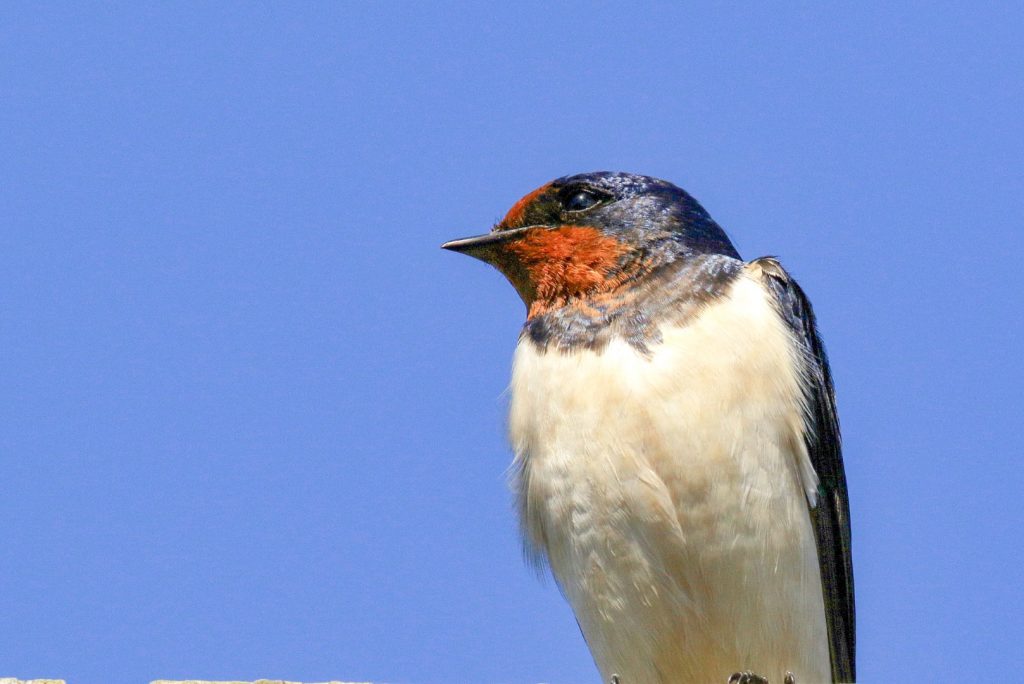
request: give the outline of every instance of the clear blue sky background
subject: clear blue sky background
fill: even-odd
[[[1022,273],[1024,198],[1024,12],[1018,3],[939,8],[930,3],[714,7],[504,4],[499,5],[126,3],[4,4],[0,10],[0,549],[0,675],[65,677],[77,684],[125,684],[157,678],[361,678],[400,683],[573,684],[599,681],[573,619],[555,588],[524,567],[505,481],[504,392],[523,309],[511,287],[484,265],[437,249],[443,240],[484,231],[521,195],[557,175],[598,169],[629,170],[667,178],[690,190],[731,234],[745,258],[776,253],[812,295],[833,361],[845,438],[853,517],[862,682],[1016,678],[1022,637]]]

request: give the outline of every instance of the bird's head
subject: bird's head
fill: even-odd
[[[725,233],[698,203],[682,189],[666,181],[628,173],[596,172],[563,177],[541,186],[518,201],[488,234],[448,242],[442,247],[478,258],[495,266],[508,278],[526,303],[531,316],[572,300],[617,290],[664,265],[701,254],[720,254],[739,258]]]

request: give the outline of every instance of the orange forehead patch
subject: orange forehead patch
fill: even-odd
[[[550,183],[540,187],[526,195],[516,202],[503,219],[501,225],[506,228],[511,228],[522,227],[526,210],[532,202],[549,189]]]
[[[529,231],[526,236],[507,245],[506,250],[514,255],[528,278],[533,295],[529,304],[531,316],[576,296],[590,292],[611,290],[620,282],[610,275],[619,264],[619,260],[627,248],[614,238],[591,226],[565,225],[554,229],[539,228]]]

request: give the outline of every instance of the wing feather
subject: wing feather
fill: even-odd
[[[855,614],[848,495],[841,450],[841,439],[832,381],[826,353],[817,329],[812,307],[804,292],[775,259],[764,257],[753,262],[761,268],[765,285],[774,298],[778,311],[790,327],[796,339],[804,348],[807,360],[807,409],[805,439],[812,464],[818,476],[819,486],[816,504],[809,502],[811,520],[816,539],[828,628],[833,682],[855,682]]]

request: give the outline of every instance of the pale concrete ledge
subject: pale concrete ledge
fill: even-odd
[[[252,682],[232,681],[181,680],[155,680],[150,684],[301,684],[303,683],[284,680],[276,680],[260,679]],[[6,678],[0,677],[0,684],[66,684],[65,680],[51,679],[42,679],[22,680],[14,678]],[[314,683],[309,684],[372,684],[368,682],[345,682],[333,680],[328,682]]]
[[[276,680],[260,679],[252,682],[232,681],[183,680],[155,680],[150,684],[303,684],[299,682],[284,680]],[[6,678],[0,677],[0,684],[66,684],[65,680],[51,679],[42,679],[22,680],[14,678]],[[308,684],[372,684],[368,682],[345,682],[337,680],[332,680],[328,682],[314,683]]]
[[[276,680],[260,679],[252,682],[232,681],[184,680],[155,680],[150,684],[301,684],[303,683],[286,680]],[[372,684],[368,682],[345,682],[336,680],[332,680],[328,682],[310,683],[308,684]],[[50,680],[39,680],[39,682],[49,684]],[[5,680],[0,680],[0,684],[7,684]],[[58,683],[63,684],[63,682]]]

